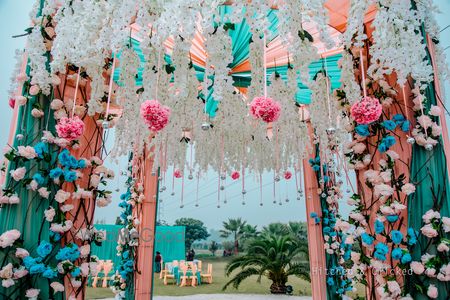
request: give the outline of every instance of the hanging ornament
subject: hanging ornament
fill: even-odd
[[[281,107],[280,103],[276,101],[269,97],[255,97],[250,104],[250,114],[256,119],[260,119],[267,123],[276,122],[279,118],[281,114]]]
[[[24,136],[23,134],[17,134],[16,137],[17,140],[19,141],[23,140]]]
[[[407,138],[407,143],[412,145],[415,144],[415,138],[410,136],[410,137]]]
[[[64,117],[60,119],[58,124],[56,126],[56,130],[59,137],[62,138],[72,141],[77,139],[83,134],[84,130],[84,122],[77,116],[75,116],[71,118]]]
[[[188,176],[189,181],[190,180],[194,180],[192,179],[194,178],[191,172]]]
[[[289,171],[286,171],[284,174],[284,178],[287,180],[291,179],[292,175],[293,174]]]
[[[160,131],[169,123],[170,109],[167,107],[162,105],[156,100],[148,100],[141,104],[140,114],[143,119],[145,123],[151,131],[156,132]]]
[[[234,180],[236,180],[240,178],[240,173],[237,171],[233,171],[231,175],[231,178]]]
[[[181,178],[183,175],[181,171],[177,169],[178,170],[175,170],[173,175],[174,175],[175,178]]]
[[[355,121],[359,124],[367,125],[376,121],[379,119],[382,113],[382,106],[377,98],[368,96],[367,97],[363,97],[361,101],[354,103],[351,108],[351,115]]]

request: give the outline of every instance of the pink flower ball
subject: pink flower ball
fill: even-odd
[[[56,130],[59,137],[70,141],[78,139],[83,133],[84,131],[84,123],[78,116],[74,116],[76,117],[70,118],[64,117],[60,119],[58,125],[56,125]]]
[[[281,107],[280,103],[276,101],[269,97],[255,97],[250,104],[250,114],[256,119],[260,119],[267,123],[276,122],[280,116],[281,112]]]
[[[234,180],[236,180],[240,178],[240,173],[237,171],[233,171],[231,175],[231,178]]]
[[[291,179],[292,175],[293,174],[289,171],[286,171],[284,174],[284,178],[287,180]]]
[[[177,169],[177,170],[174,171],[174,177],[177,178],[181,178],[182,176],[182,172],[181,171]]]
[[[373,97],[363,97],[362,100],[352,105],[351,110],[351,115],[355,121],[359,124],[369,124],[378,120],[382,113],[382,106],[377,98]]]
[[[16,98],[10,98],[9,101],[9,106],[13,109],[14,109],[16,100],[14,99]]]
[[[162,105],[156,100],[148,100],[141,104],[140,114],[143,119],[145,123],[151,131],[156,132],[161,130],[168,124],[170,113],[170,109],[167,107]]]

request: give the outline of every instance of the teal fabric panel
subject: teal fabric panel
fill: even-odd
[[[449,158],[445,156],[443,142],[441,137],[437,146],[431,151],[427,151],[423,146],[413,145],[411,169],[411,181],[417,183],[415,193],[410,196],[408,200],[408,226],[420,232],[420,229],[423,225],[422,217],[428,210],[433,209],[440,212],[441,217],[450,217],[450,198],[448,172],[446,162]],[[412,291],[413,285],[418,285],[424,287],[424,294],[412,294],[414,299],[429,299],[426,293],[426,288],[430,283],[435,285],[438,289],[438,299],[448,299],[450,290],[450,286],[448,282],[444,282],[423,276],[418,276],[413,274],[413,276],[407,276],[407,283]],[[419,233],[418,244],[412,248],[411,254],[414,261],[420,261],[420,256],[426,252],[438,257],[447,256],[448,259],[448,253],[438,252],[435,246],[428,244],[428,239]],[[431,105],[437,105],[437,99],[433,81],[427,88],[425,95],[426,99],[424,111],[428,111]],[[427,58],[431,65],[432,60],[427,47]],[[422,34],[425,39],[425,30],[422,25]],[[444,238],[450,239],[450,235],[448,232]],[[439,121],[434,116],[434,121]]]
[[[185,259],[185,226],[156,226],[155,243],[155,251],[161,252],[164,262],[170,262],[174,260],[178,260]],[[102,260],[111,260],[114,264],[114,269],[120,264],[120,257],[116,255],[117,253],[116,246],[117,248],[117,242],[122,225],[113,225],[95,224],[95,228],[99,230],[106,230],[107,235],[107,239],[103,242],[101,246],[92,245],[92,255],[96,255]]]

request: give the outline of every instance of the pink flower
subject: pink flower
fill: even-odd
[[[19,107],[20,106],[26,105],[26,104],[28,100],[26,97],[22,96],[17,96],[15,97],[15,101]]]
[[[25,167],[21,167],[14,170],[11,170],[10,173],[13,178],[15,181],[19,181],[23,179],[26,173],[26,169]]]
[[[429,238],[432,238],[437,236],[438,234],[437,230],[435,230],[432,226],[432,224],[426,224],[420,229],[422,234]]]
[[[28,256],[29,256],[29,252],[25,249],[21,248],[17,248],[15,254],[16,257],[19,258],[24,258]]]
[[[42,110],[35,108],[33,110],[32,108],[31,115],[35,118],[40,118],[44,116],[44,112]]]
[[[71,193],[63,190],[58,190],[58,191],[55,196],[55,200],[59,203],[63,203],[70,198]]]
[[[427,293],[428,297],[433,298],[431,299],[436,299],[438,296],[438,290],[436,286],[432,284],[430,284],[430,286],[428,288]]]
[[[255,97],[250,104],[250,114],[256,119],[260,119],[267,123],[276,122],[280,116],[281,112],[281,107],[280,103],[269,97],[265,97]]]
[[[437,250],[440,252],[448,252],[450,249],[447,243],[443,242],[442,242],[437,246]]]
[[[430,109],[429,114],[433,116],[440,116],[442,113],[442,111],[440,107],[433,105],[432,105]]]
[[[401,293],[401,289],[397,281],[388,281],[387,283],[389,292],[392,294],[390,295],[394,297],[394,298],[400,295]]]
[[[50,192],[46,189],[48,188],[42,187],[38,189],[38,192],[41,197],[45,199],[48,199]]]
[[[16,282],[12,279],[5,279],[3,280],[2,281],[2,285],[4,288],[8,288],[14,285],[15,283]]]
[[[168,124],[170,115],[170,109],[167,107],[162,105],[156,100],[148,100],[141,104],[140,114],[143,119],[145,123],[151,131],[156,132],[160,131]]]
[[[293,174],[289,171],[286,171],[284,174],[284,178],[287,180],[291,179],[292,175]]]
[[[233,171],[231,174],[231,178],[234,180],[236,180],[240,178],[240,173],[237,171]]]
[[[434,123],[428,115],[422,115],[417,118],[418,123],[424,128],[426,129],[430,127]]]
[[[450,218],[448,217],[442,217],[443,228],[446,233],[450,232]]]
[[[80,267],[79,266],[82,276],[84,276],[85,277],[89,275],[89,263],[85,262],[81,264]]]
[[[351,108],[351,115],[355,121],[359,124],[368,124],[372,123],[376,121],[380,118],[382,111],[382,106],[377,98],[371,97],[363,97],[361,101],[355,103]]]
[[[22,278],[28,274],[28,270],[27,270],[23,267],[19,268],[21,269],[14,269],[14,279],[18,279]]]
[[[410,183],[405,183],[407,184],[403,185],[401,189],[404,194],[409,195],[415,192],[416,189],[414,185]]]
[[[182,172],[181,171],[177,169],[178,170],[175,170],[173,175],[174,175],[175,178],[181,178],[182,176]]]
[[[79,248],[80,253],[81,257],[87,257],[90,253],[91,249],[89,244],[85,245],[84,245]]]
[[[425,268],[423,264],[419,262],[415,261],[412,261],[410,265],[412,270],[415,274],[420,275],[424,273]]]
[[[374,195],[377,197],[382,196],[386,196],[388,197],[394,194],[394,189],[392,186],[384,184],[376,184],[374,188]]]
[[[53,99],[50,105],[50,106],[52,110],[58,110],[64,107],[64,102],[62,100],[58,99]]]
[[[37,85],[33,85],[30,87],[29,94],[33,96],[37,95],[40,91],[40,87]]]
[[[30,146],[18,146],[18,153],[19,155],[28,159],[33,159],[37,157],[37,155],[34,148]]]
[[[355,154],[362,154],[366,149],[366,145],[363,143],[357,143],[352,147],[354,148],[352,148]]]
[[[49,208],[48,209],[44,211],[44,215],[46,219],[46,221],[51,222],[52,222],[56,214],[55,208],[51,207]]]
[[[72,117],[74,118],[68,118],[64,117],[60,119],[59,123],[56,126],[56,130],[59,137],[67,140],[70,141],[78,139],[83,133],[84,131],[84,122],[77,116]]]
[[[5,248],[13,245],[16,240],[21,236],[21,234],[18,230],[14,229],[7,231],[0,235],[0,246],[1,248]]]
[[[15,194],[9,197],[9,204],[19,204],[20,202],[20,198]]]
[[[434,218],[439,219],[440,217],[440,213],[431,209],[430,208],[422,217],[423,221],[428,224],[429,222],[430,224],[431,220],[436,219]]]
[[[32,299],[37,299],[38,295],[39,295],[40,291],[39,289],[28,289],[26,292],[25,297]]]
[[[64,285],[61,284],[61,283],[54,281],[56,282],[52,282],[50,285],[54,291],[54,293],[61,292],[65,291],[64,290]]]
[[[0,278],[4,279],[8,279],[12,277],[13,275],[13,265],[10,263],[9,263],[3,267],[0,271]]]

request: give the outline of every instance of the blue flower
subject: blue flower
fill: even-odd
[[[381,261],[385,261],[386,259],[386,254],[388,253],[389,249],[387,245],[383,243],[378,243],[375,247],[374,257],[379,260]]]
[[[71,157],[70,153],[67,149],[63,149],[58,156],[58,159],[61,165],[63,165],[65,167],[70,167],[71,163],[71,161],[70,163]]]
[[[388,120],[386,120],[382,122],[382,126],[388,130],[395,130],[395,129],[397,125],[394,121]]]
[[[23,261],[25,268],[29,270],[31,267],[37,264],[36,259],[34,259],[34,258],[30,256],[25,256],[27,257],[23,258]]]
[[[387,147],[389,148],[394,145],[396,144],[396,139],[392,136],[389,135],[385,137],[384,136],[383,140]]]
[[[86,166],[86,161],[84,159],[80,159],[79,161],[78,159],[78,163],[77,167],[81,169],[85,168]]]
[[[129,251],[127,250],[128,251],[124,251],[122,254],[122,258],[124,259],[128,259],[129,255]]]
[[[393,116],[392,120],[398,124],[406,120],[404,116],[400,114],[397,114]]]
[[[48,152],[48,145],[42,142],[38,142],[34,147],[34,149],[39,158],[43,158],[43,154]]]
[[[356,126],[355,130],[357,134],[361,136],[366,137],[370,135],[369,128],[369,126],[367,125],[360,125]]]
[[[60,249],[57,254],[56,257],[57,260],[61,261],[68,260],[73,262],[74,261],[79,258],[80,254],[80,253],[78,250],[78,246],[74,245],[76,244],[71,244],[71,245]]]
[[[408,244],[410,245],[414,245],[418,242],[417,241],[418,232],[416,231],[412,228],[408,228],[407,232],[408,238]]]
[[[67,182],[72,182],[76,180],[77,179],[77,175],[75,171],[68,170],[64,170],[64,180]]]
[[[50,169],[49,176],[50,178],[54,179],[58,178],[63,174],[63,170],[61,168],[57,167],[55,168],[51,170]]]
[[[403,234],[400,231],[396,230],[392,230],[391,234],[391,238],[393,242],[393,243],[397,245],[400,244],[403,238]]]
[[[392,258],[395,260],[400,260],[402,257],[403,253],[401,248],[396,248],[392,250]]]
[[[29,270],[29,273],[32,274],[39,274],[43,273],[46,269],[45,265],[41,263],[42,264],[36,264],[31,266]]]
[[[50,243],[44,240],[43,240],[37,248],[36,251],[39,256],[43,258],[47,257],[52,251],[53,247]]]
[[[72,278],[73,277],[76,277],[80,275],[81,273],[81,272],[80,268],[76,267],[71,273]]]
[[[402,256],[401,261],[402,264],[406,264],[412,261],[412,257],[411,257],[410,253],[406,253]]]
[[[50,268],[47,268],[42,274],[43,277],[50,279],[56,278],[57,276],[57,272],[54,270]]]
[[[384,223],[377,219],[374,224],[375,232],[378,234],[382,233],[384,230]]]
[[[378,146],[378,151],[382,153],[386,152],[388,149],[388,148],[384,142],[382,140]]]
[[[43,185],[45,182],[45,180],[43,176],[39,173],[35,173],[33,176],[33,180],[35,180],[39,185]]]
[[[399,218],[398,215],[390,215],[386,216],[386,219],[391,223],[396,222],[398,219]]]
[[[325,183],[328,182],[329,182],[330,178],[330,177],[325,175],[323,178]]]
[[[312,167],[315,172],[321,171],[320,170],[320,165],[313,165],[313,167]]]
[[[410,129],[411,125],[410,121],[407,120],[405,121],[401,124],[401,130],[404,132],[408,132]]]
[[[332,286],[334,286],[334,281],[332,277],[328,277],[327,280],[327,285]]]
[[[314,218],[318,216],[316,212],[311,212],[310,215],[311,218]]]
[[[367,233],[363,233],[361,236],[363,243],[364,243],[369,246],[373,244],[374,238],[368,234]]]

